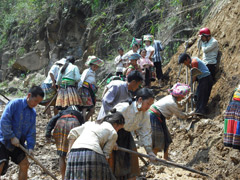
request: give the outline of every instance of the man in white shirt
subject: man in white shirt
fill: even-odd
[[[217,40],[212,37],[209,29],[205,27],[205,28],[200,29],[199,34],[199,35],[201,39],[199,41],[199,49],[200,47],[200,43],[203,53],[203,61],[207,66],[212,76],[213,80],[214,80],[215,75],[215,71],[217,62],[218,50],[218,44]]]

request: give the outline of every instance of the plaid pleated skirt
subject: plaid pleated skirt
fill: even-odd
[[[81,106],[82,105],[82,101],[81,98],[78,93],[75,87],[71,86],[69,86],[65,88],[60,88],[59,92],[58,90],[58,95],[56,101],[56,107],[61,110],[64,109],[66,109],[68,106],[75,105]]]
[[[150,114],[150,119],[152,131],[152,143],[153,149],[156,148],[160,150],[162,150],[166,151],[171,143],[172,143],[172,139],[166,124],[165,118],[164,116],[160,114],[160,115],[158,118],[155,114],[151,113]],[[160,120],[161,118],[161,122]]]
[[[56,124],[54,128],[53,134],[53,138],[54,138],[57,149],[57,154],[60,156],[66,156],[66,155],[68,151],[68,140],[67,138],[69,133],[72,128],[73,130],[73,128],[81,125],[78,120],[76,116],[69,114],[59,117],[61,118],[59,119],[58,119]]]
[[[69,153],[67,161],[67,165],[65,175],[65,180],[116,180],[116,179],[113,174],[105,157],[105,156],[95,152],[89,149],[81,148],[77,149],[71,149],[70,153]]]
[[[86,108],[91,108],[95,106],[96,102],[96,98],[95,94],[97,90],[95,86],[95,85],[87,83],[88,82],[84,82],[83,84],[82,91],[80,95],[80,96],[82,100],[82,104],[83,104],[82,106]]]
[[[236,149],[240,149],[240,101],[232,101],[228,106],[225,113],[224,118],[224,145],[230,147],[232,147]]]
[[[44,97],[42,102],[39,104],[44,105],[50,102],[54,96],[57,92],[57,90],[53,88],[52,89],[52,85],[51,83],[49,84],[43,83],[42,82],[41,87],[44,93]],[[52,104],[53,105],[55,105],[55,101],[56,102],[55,100]]]

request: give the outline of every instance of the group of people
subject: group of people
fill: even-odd
[[[82,110],[85,121],[87,121],[94,112],[94,107],[96,103],[96,97],[95,95],[97,91],[96,78],[96,73],[95,73],[98,68],[104,64],[104,61],[94,56],[89,56],[85,64],[88,68],[83,71],[82,75],[80,74],[79,69],[75,64],[75,58],[72,56],[68,56],[56,62],[51,68],[46,79],[41,86],[43,90],[45,95],[44,99],[40,104],[47,105],[54,105],[54,115],[57,115],[58,110],[65,110],[69,106],[74,105],[78,107],[78,108]],[[51,118],[51,112],[49,107],[47,112]],[[56,101],[50,101],[55,98],[53,97],[56,96]]]
[[[156,57],[156,49],[152,51],[149,47],[151,44],[151,36],[148,35],[148,39],[145,37],[146,48],[141,50],[141,55],[143,61],[138,64],[137,61],[140,57],[138,53],[137,44],[133,43],[133,53],[128,56],[128,60],[134,62],[127,67],[124,72],[125,66],[117,66],[117,74],[122,75],[126,72],[126,81],[118,80],[111,81],[105,88],[102,95],[102,104],[96,121],[88,121],[91,114],[93,114],[96,101],[95,93],[97,89],[96,85],[95,72],[98,68],[103,65],[103,61],[95,56],[90,56],[85,64],[90,67],[80,75],[78,67],[74,65],[75,58],[71,57],[67,57],[56,62],[50,70],[47,78],[44,82],[41,87],[37,86],[32,87],[26,97],[12,100],[7,104],[0,121],[0,175],[5,174],[8,167],[9,156],[12,161],[19,165],[19,179],[23,180],[27,179],[27,174],[29,163],[25,154],[19,146],[23,145],[32,155],[35,144],[36,128],[36,112],[33,108],[40,103],[47,105],[57,91],[56,105],[56,109],[61,110],[58,114],[55,110],[55,115],[49,122],[46,128],[46,136],[47,140],[54,138],[59,158],[59,163],[62,179],[69,180],[84,179],[89,180],[100,179],[104,180],[117,179],[135,179],[140,173],[138,159],[136,155],[118,150],[118,146],[134,151],[138,151],[133,137],[139,139],[139,145],[143,146],[151,161],[154,161],[158,152],[163,151],[163,158],[169,161],[169,146],[173,142],[165,121],[175,115],[182,119],[198,114],[206,113],[206,107],[213,83],[212,75],[205,63],[198,58],[192,58],[187,54],[181,54],[178,61],[191,68],[198,68],[202,73],[192,79],[198,81],[196,111],[187,112],[183,112],[181,107],[193,96],[189,85],[178,82],[170,89],[168,95],[155,102],[155,96],[152,90],[148,88],[146,76],[142,72],[142,68],[138,68],[141,63],[144,68],[144,61],[151,63],[152,56]],[[226,113],[225,122],[226,127],[225,131],[224,143],[229,146],[240,147],[239,138],[239,87],[235,93]],[[205,34],[200,29],[203,50],[210,39],[209,34]],[[124,65],[123,49],[119,49],[120,55],[117,62]],[[137,39],[133,40],[137,42],[141,41]],[[142,87],[143,83],[147,87]],[[208,57],[207,53],[204,57]],[[149,57],[146,61],[145,57]]]
[[[150,88],[151,86],[151,81],[155,81],[156,76],[156,74],[158,79],[159,85],[161,88],[163,85],[163,81],[162,62],[162,58],[160,52],[164,49],[160,41],[158,40],[154,40],[153,36],[151,35],[143,35],[143,40],[134,37],[130,46],[133,49],[124,54],[124,52],[123,48],[119,47],[118,50],[119,55],[115,58],[116,72],[116,76],[121,76],[125,78],[127,78],[128,75],[131,71],[136,70],[143,74],[144,79],[143,86],[146,87]]]

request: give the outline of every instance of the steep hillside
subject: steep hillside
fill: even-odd
[[[240,11],[239,13],[240,3],[238,0],[231,0],[221,10],[213,12],[214,16],[207,20],[203,26],[209,27],[211,30],[214,37],[218,40],[222,54],[218,72],[217,73],[217,80],[213,87],[208,108],[208,117],[193,124],[195,125],[189,131],[186,129],[191,121],[182,122],[174,118],[168,121],[167,123],[173,137],[173,143],[170,147],[170,155],[174,161],[189,165],[210,175],[215,179],[240,179],[240,164],[239,151],[231,148],[224,147],[223,142],[223,127],[224,125],[223,114],[229,102],[231,94],[233,90],[239,82],[240,72],[240,61],[239,57],[240,53],[240,32],[239,23]],[[164,69],[165,72],[169,72],[170,80],[168,84],[169,88],[176,81],[180,66],[177,63],[179,54],[184,52],[184,45],[182,45],[173,57],[170,62]],[[187,178],[175,169],[171,169],[169,174],[169,169],[165,167],[166,171],[160,174],[159,179],[193,179],[192,174]],[[197,44],[197,34],[191,38],[192,46],[186,51],[191,55],[196,57],[198,53]],[[185,66],[182,70],[180,78],[185,83]],[[159,97],[166,93],[160,92]],[[205,179],[201,177],[194,177],[197,179]]]

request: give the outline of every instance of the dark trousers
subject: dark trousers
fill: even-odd
[[[158,79],[159,80],[163,78],[162,66],[161,61],[159,62],[154,62],[154,65],[156,69],[156,75]]]
[[[194,112],[199,113],[206,114],[206,108],[210,95],[213,83],[212,76],[210,75],[201,79],[198,79],[198,85],[196,93],[197,97],[196,107],[196,111]]]
[[[215,76],[216,64],[207,64],[207,66],[211,74],[213,81],[215,80]]]
[[[145,85],[148,86],[149,86],[151,81],[150,80],[150,71],[147,67],[145,70]]]

